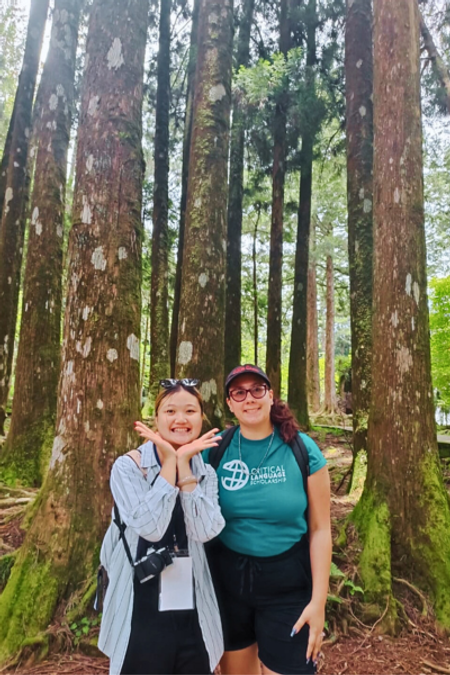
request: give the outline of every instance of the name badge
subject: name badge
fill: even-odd
[[[175,557],[172,564],[164,569],[160,576],[159,599],[159,611],[180,610],[187,610],[194,609],[194,588],[193,577],[192,558],[187,556],[182,557]]]

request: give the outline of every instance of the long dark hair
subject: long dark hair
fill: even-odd
[[[286,402],[280,399],[274,398],[270,413],[270,419],[273,425],[278,428],[280,435],[284,442],[288,444],[292,442],[300,429],[300,426],[298,422]]]

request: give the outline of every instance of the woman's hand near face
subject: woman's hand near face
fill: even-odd
[[[214,428],[195,440],[178,448],[176,452],[177,456],[178,465],[185,463],[189,463],[190,459],[197,454],[210,447],[217,446],[222,437],[217,435],[218,428]]]
[[[167,459],[176,459],[176,452],[173,446],[166,440],[161,437],[159,433],[154,431],[141,422],[135,422],[134,425],[135,431],[144,438],[153,442],[157,448],[162,466]]]

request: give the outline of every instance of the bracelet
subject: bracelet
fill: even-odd
[[[177,487],[181,488],[185,485],[193,483],[198,483],[198,481],[197,477],[191,474],[192,475],[186,476],[188,477],[183,478],[177,482]]]

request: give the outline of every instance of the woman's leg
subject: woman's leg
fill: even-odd
[[[223,656],[220,662],[220,666],[222,675],[261,675],[260,663],[258,657],[258,649],[256,643],[244,649],[233,651],[225,651]]]

